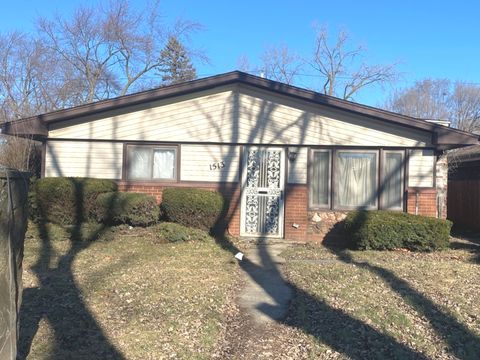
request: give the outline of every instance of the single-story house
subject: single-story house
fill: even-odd
[[[456,229],[461,230],[480,230],[480,145],[467,147],[450,152],[448,156],[448,160],[450,164],[448,175],[448,219],[452,220]]]
[[[422,120],[346,101],[304,89],[235,71],[215,76],[70,108],[16,121],[5,125],[4,132],[31,135],[43,142],[42,176],[70,176],[115,179],[122,191],[146,192],[155,195],[160,202],[163,189],[171,187],[190,187],[219,190],[231,201],[227,220],[230,234],[251,237],[257,236],[319,241],[347,211],[355,209],[389,209],[429,216],[447,217],[445,205],[447,184],[446,161],[442,154],[446,150],[479,143],[479,136]]]

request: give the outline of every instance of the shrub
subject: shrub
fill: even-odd
[[[29,218],[32,222],[37,223],[39,222],[41,218],[41,214],[37,198],[36,191],[31,187],[27,197],[28,203],[28,214]]]
[[[111,192],[98,195],[96,202],[96,214],[97,220],[109,224],[128,224],[134,226],[148,226],[157,222],[159,218],[159,208],[154,197],[150,195],[141,193],[117,192]]]
[[[345,227],[347,235],[352,242],[353,247],[363,250],[390,250],[398,248],[405,248],[414,251],[430,251],[444,249],[449,247],[449,237],[452,224],[450,221],[414,215],[405,213],[389,211],[357,211],[350,212],[345,220]]]
[[[51,177],[37,180],[34,185],[30,197],[30,206],[31,218],[34,220],[41,220],[66,225],[81,223],[85,220],[94,218],[95,201],[98,195],[102,193],[114,191],[117,189],[117,185],[111,180],[84,178]]]
[[[163,191],[161,208],[163,216],[169,221],[181,224],[185,226],[197,228],[207,231],[211,231],[221,215],[227,203],[219,192],[198,189],[186,188],[170,188]]]
[[[156,237],[158,242],[183,242],[196,240],[199,241],[207,241],[212,239],[206,231],[198,229],[192,228],[187,227],[179,224],[173,223],[160,223],[153,228]]]

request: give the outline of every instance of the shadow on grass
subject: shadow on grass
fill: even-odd
[[[362,269],[369,271],[384,280],[386,284],[420,315],[428,319],[429,323],[434,330],[448,345],[448,352],[452,354],[459,359],[470,359],[472,360],[480,358],[480,336],[474,333],[444,309],[441,308],[426,296],[411,286],[409,282],[398,276],[393,272],[377,265],[373,265],[366,262],[355,261],[351,255],[344,246],[338,246],[337,242],[329,240],[328,235],[325,244],[328,249],[336,255],[339,260],[347,264],[352,264]]]
[[[451,243],[451,248],[454,249],[465,250],[470,252],[474,254],[472,261],[475,263],[480,264],[480,233],[477,231],[463,230],[459,228],[452,230],[453,240]]]
[[[70,232],[68,251],[59,257],[58,263],[52,264],[54,253],[51,236],[49,229],[44,221],[40,221],[38,225],[40,236],[41,246],[37,262],[31,267],[39,282],[39,287],[25,289],[20,314],[20,337],[18,347],[18,359],[26,359],[30,351],[32,343],[37,333],[42,320],[47,322],[54,339],[53,344],[44,350],[49,359],[124,359],[123,355],[113,346],[105,335],[102,329],[88,309],[83,299],[81,291],[77,286],[73,271],[73,262],[78,254],[89,247],[108,227],[102,226],[85,238],[82,238],[82,226],[84,222],[83,186],[82,182],[72,179],[75,193],[76,203],[75,207],[76,221]],[[45,220],[45,212],[39,216]],[[44,343],[38,346],[46,346]]]
[[[293,291],[294,295],[289,312],[284,320],[279,320],[275,317],[276,311],[275,306],[263,304],[260,308],[266,315],[289,326],[297,328],[316,338],[318,342],[326,345],[352,359],[428,359],[425,355],[400,342],[391,336],[381,332],[362,321],[355,318],[343,311],[332,307],[319,297],[315,296],[283,278],[277,264],[273,262],[265,246],[259,246],[261,265],[257,265],[246,259],[240,263],[247,276],[251,277],[268,294],[275,300],[276,293],[265,278],[264,273],[268,271],[272,277],[281,277]],[[334,253],[341,262],[352,264],[375,274],[384,280],[392,290],[400,296],[422,316],[428,320],[435,332],[443,338],[448,345],[448,352],[459,359],[480,359],[480,337],[471,331],[453,316],[415,289],[405,280],[399,277],[391,271],[381,267],[362,262],[356,262],[346,250],[344,242],[340,241],[342,234],[342,227],[340,223],[327,237],[325,242],[328,249]],[[218,237],[217,241],[220,246],[234,254],[240,250],[225,237]]]
[[[340,310],[333,308],[321,299],[305,291],[289,281],[284,279],[277,265],[272,259],[266,246],[259,246],[259,253],[261,260],[261,265],[257,265],[245,258],[240,264],[241,268],[269,295],[278,303],[283,301],[277,298],[277,293],[269,280],[273,277],[277,277],[283,279],[294,293],[293,300],[290,306],[296,313],[300,312],[304,315],[300,317],[295,316],[290,312],[285,319],[278,319],[278,308],[269,304],[262,304],[259,309],[273,319],[286,325],[300,329],[307,334],[315,337],[318,341],[327,345],[338,352],[342,353],[353,359],[360,360],[372,358],[381,359],[428,359],[424,355],[400,343],[392,337],[377,330],[371,326],[359,320]],[[226,237],[217,237],[217,241],[220,246],[233,254],[240,250]],[[268,270],[270,278],[263,276]]]

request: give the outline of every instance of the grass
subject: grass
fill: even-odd
[[[21,336],[20,349],[24,357],[30,346],[29,359],[67,359],[114,358],[138,359],[184,358],[209,359],[225,333],[224,315],[232,303],[232,287],[238,275],[238,268],[230,253],[221,249],[213,240],[172,243],[160,243],[153,229],[127,228],[108,229],[94,242],[81,241],[81,251],[75,251],[77,242],[71,240],[72,229],[64,229],[54,225],[47,225],[48,241],[42,241],[41,233],[34,226],[30,226],[25,245],[24,272],[24,298],[21,317]],[[94,225],[85,225],[80,232],[83,237],[91,237],[99,228]]]
[[[292,304],[286,324],[302,329],[302,340],[309,342],[310,358],[348,358],[361,359],[390,358],[479,359],[480,353],[480,268],[474,253],[464,250],[450,250],[432,253],[362,251],[331,251],[325,248],[305,246],[289,249],[284,254],[288,262],[283,270],[286,277],[297,290],[297,294]]]
[[[455,249],[430,253],[416,253],[405,251],[356,251],[329,249],[317,246],[297,246],[289,248],[283,255],[287,262],[278,267],[295,291],[287,319],[263,330],[261,339],[255,337],[255,331],[238,323],[239,310],[234,299],[240,271],[232,255],[204,234],[189,232],[178,238],[179,228],[168,224],[144,229],[124,227],[106,229],[94,224],[85,224],[80,228],[62,228],[51,224],[41,229],[30,227],[26,240],[24,268],[24,293],[21,317],[21,354],[29,353],[28,359],[161,359],[165,358],[192,359],[222,358],[221,352],[232,347],[237,340],[225,336],[230,329],[240,326],[239,332],[252,335],[252,354],[264,354],[262,348],[267,342],[272,349],[283,349],[276,358],[289,358],[288,350],[296,354],[293,358],[332,359],[480,359],[480,245],[462,241],[456,242]],[[190,241],[194,236],[203,239]]]

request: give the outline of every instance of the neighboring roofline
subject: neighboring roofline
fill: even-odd
[[[453,162],[462,163],[476,161],[480,160],[480,145],[475,146],[474,144],[473,146],[469,146],[452,152],[448,154],[448,160]]]
[[[432,132],[432,140],[433,144],[463,145],[478,144],[479,139],[477,135],[431,123],[420,119],[344,100],[312,91],[259,77],[238,71],[223,74],[172,85],[114,98],[47,113],[18,120],[4,124],[2,132],[9,134],[22,127],[32,130],[29,135],[48,136],[48,125],[55,123],[80,117],[169,98],[206,90],[226,85],[239,83],[274,92],[283,95],[357,114],[382,120],[420,130]]]

